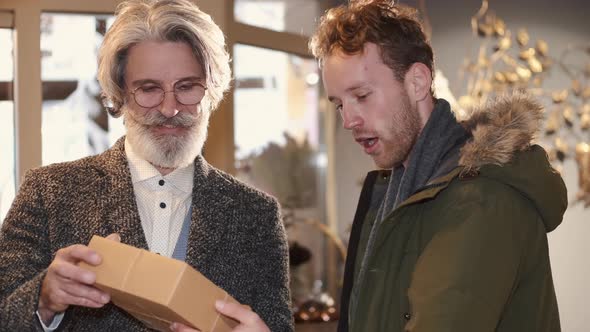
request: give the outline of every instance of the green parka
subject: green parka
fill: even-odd
[[[567,205],[566,188],[560,176],[551,166],[543,148],[530,144],[541,120],[541,108],[526,96],[517,95],[475,112],[464,124],[473,137],[461,150],[459,162],[447,173],[434,179],[388,214],[378,228],[373,253],[369,258],[366,275],[359,289],[356,310],[348,313],[348,303],[354,278],[358,272],[373,222],[387,185],[389,173],[384,171],[370,173],[363,189],[350,239],[342,300],[342,320],[338,331],[439,332],[527,332],[560,331],[559,317],[548,253],[547,234],[560,224]]]

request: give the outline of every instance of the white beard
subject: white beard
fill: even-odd
[[[197,156],[201,154],[205,142],[207,137],[207,130],[209,118],[209,112],[201,110],[196,116],[187,114],[182,112],[176,115],[186,119],[190,118],[194,121],[188,130],[180,136],[172,135],[157,135],[150,131],[150,125],[145,123],[146,117],[158,118],[163,121],[164,117],[160,114],[154,115],[143,114],[139,116],[135,114],[130,109],[124,108],[124,123],[127,130],[127,138],[133,149],[139,156],[157,167],[177,169],[184,167],[192,163]]]

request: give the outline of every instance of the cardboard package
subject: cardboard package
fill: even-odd
[[[172,322],[179,322],[197,329],[203,332],[228,332],[239,323],[218,313],[213,305],[217,299],[237,303],[235,299],[187,264],[178,260],[161,256],[151,252],[97,236],[93,236],[88,246],[99,253],[102,257],[102,263],[95,267],[81,262],[80,266],[88,270],[95,272],[97,277],[95,287],[111,294],[111,299],[114,304],[125,310],[151,328],[161,331],[170,331],[169,327]]]

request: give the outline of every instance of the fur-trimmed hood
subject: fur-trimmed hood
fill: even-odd
[[[478,171],[484,177],[491,178],[506,184],[524,195],[534,203],[542,218],[548,232],[556,228],[561,222],[567,206],[567,192],[564,182],[559,174],[549,163],[546,152],[539,145],[532,145],[541,127],[544,111],[542,106],[530,96],[522,93],[518,93],[503,97],[482,107],[471,111],[467,120],[462,123],[465,129],[473,136],[462,148],[459,163],[464,168],[464,172]]]
[[[523,151],[529,148],[534,140],[540,128],[543,117],[543,107],[529,95],[522,93],[516,93],[512,95],[502,97],[480,108],[476,108],[469,111],[468,119],[462,123],[465,129],[472,134],[473,139],[462,148],[459,164],[469,169],[478,169],[482,166],[488,164],[503,165],[509,163],[516,152]]]

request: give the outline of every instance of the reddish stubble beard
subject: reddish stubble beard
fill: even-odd
[[[381,145],[381,149],[371,156],[378,167],[384,169],[391,169],[398,166],[406,161],[409,157],[411,151],[421,131],[420,119],[417,111],[417,107],[413,107],[407,92],[403,91],[400,96],[401,98],[399,103],[397,109],[392,109],[390,119],[378,129],[371,132],[353,132],[353,136],[371,136],[378,137]]]

